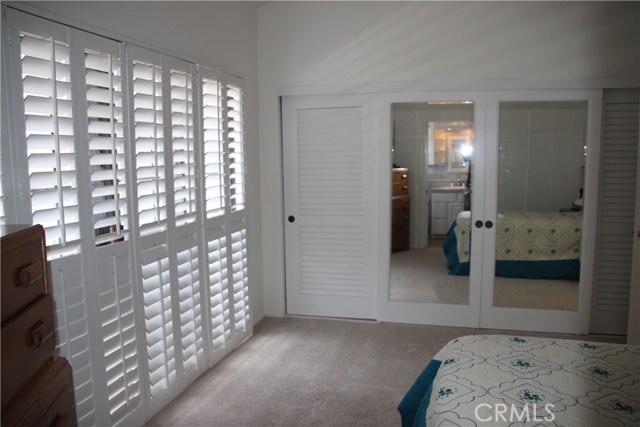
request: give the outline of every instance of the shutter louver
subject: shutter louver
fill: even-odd
[[[139,406],[141,395],[140,372],[137,351],[136,329],[133,296],[134,289],[131,285],[129,271],[129,247],[112,245],[97,250],[101,251],[97,274],[103,342],[110,416],[112,425],[115,425]]]
[[[180,311],[179,315],[180,323],[183,368],[185,372],[199,369],[201,367],[199,362],[204,353],[201,307],[198,252],[198,242],[195,235],[189,235],[177,241],[177,268],[178,294]]]
[[[231,210],[239,210],[244,209],[245,201],[245,181],[244,135],[243,122],[243,91],[239,86],[231,85],[227,85],[226,95],[226,108],[228,139],[229,185],[230,204]]]
[[[138,193],[138,218],[141,234],[144,235],[164,229],[167,221],[165,167],[163,129],[162,90],[162,68],[156,64],[133,61],[134,125],[137,185]]]
[[[625,334],[627,328],[632,268],[632,257],[634,233],[634,224],[640,124],[640,91],[636,89],[611,89],[603,91],[603,116],[600,178],[598,223],[596,234],[596,252],[594,270],[594,289],[589,332],[603,334]]]
[[[230,337],[229,293],[228,284],[228,267],[226,238],[221,231],[219,235],[211,237],[208,241],[207,245],[208,251],[208,272],[209,276],[208,281],[210,300],[211,332],[211,351],[215,353],[218,349],[224,349]]]
[[[172,299],[169,254],[169,250],[166,244],[155,245],[151,242],[145,245],[147,249],[141,250],[143,299],[145,312],[149,384],[150,399],[162,396],[174,387],[176,379],[175,353],[173,329]]]
[[[232,264],[231,267],[233,299],[234,323],[234,329],[236,333],[247,331],[247,325],[250,321],[247,262],[247,253],[246,230],[243,228],[232,233],[230,241],[231,245],[231,251],[230,255]]]
[[[121,62],[111,54],[104,54],[87,51],[85,57],[87,110],[89,141],[94,232],[97,246],[105,245],[124,238],[128,229],[126,196],[127,198],[126,184],[124,122],[122,68]]]
[[[78,253],[80,244],[80,235],[75,144],[73,125],[71,90],[70,50],[68,45],[51,38],[44,38],[21,32],[20,39],[26,139],[33,219],[33,223],[42,224],[45,229],[48,249],[47,254],[49,259]]]
[[[196,178],[195,147],[193,125],[193,100],[192,77],[189,73],[181,71],[171,70],[171,124],[172,134],[174,197],[175,219],[177,225],[194,222],[196,218]]]
[[[203,133],[204,162],[205,197],[206,203],[205,207],[207,219],[222,214],[225,206],[224,179],[222,129],[221,124],[222,122],[220,101],[220,83],[213,79],[203,77],[202,82]]]

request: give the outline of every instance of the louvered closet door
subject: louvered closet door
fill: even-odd
[[[627,327],[632,265],[632,256],[634,237],[634,222],[636,187],[636,181],[638,170],[638,157],[640,105],[640,91],[636,89],[604,90],[603,97],[603,122],[599,206],[596,248],[596,262],[594,268],[594,287],[590,325],[590,333],[613,334],[625,334]]]
[[[374,298],[376,280],[372,277],[377,230],[373,228],[375,213],[371,206],[375,184],[374,162],[372,157],[375,132],[375,122],[372,109],[364,99],[355,98],[309,97],[284,97],[283,104],[285,226],[287,310],[290,314],[372,319],[376,317]]]

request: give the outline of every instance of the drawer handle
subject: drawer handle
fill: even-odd
[[[39,320],[32,329],[31,334],[31,341],[34,346],[38,348],[47,340],[53,335],[53,331],[50,331],[47,333],[43,330],[45,325],[43,320]]]
[[[409,176],[407,174],[402,174],[402,179],[405,179]]]
[[[31,264],[23,268],[20,272],[20,283],[22,287],[28,287],[34,283],[42,278],[43,271],[42,262],[38,261],[37,263]]]
[[[402,190],[406,190],[409,188],[406,186],[402,186]]]

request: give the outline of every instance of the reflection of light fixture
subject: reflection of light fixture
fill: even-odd
[[[460,153],[464,161],[467,162],[471,159],[471,156],[473,152],[473,148],[470,144],[466,143],[460,146]]]

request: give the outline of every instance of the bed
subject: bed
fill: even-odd
[[[496,276],[505,277],[520,277],[532,279],[562,279],[579,280],[580,257],[582,230],[582,212],[506,212],[499,214],[496,226]],[[469,275],[470,257],[471,211],[461,211],[450,228],[443,246],[450,275]]]
[[[451,341],[439,351],[415,382],[398,407],[401,414],[403,427],[440,426],[634,426],[640,425],[640,346],[505,335],[477,335],[462,337]]]

